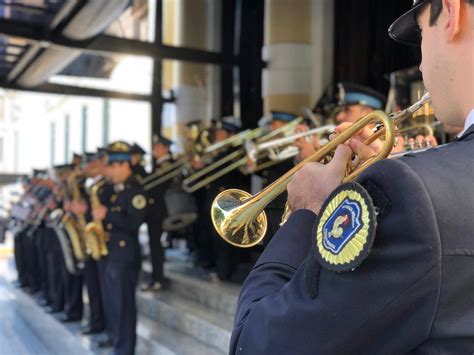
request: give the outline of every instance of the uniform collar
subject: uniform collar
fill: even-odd
[[[158,165],[170,159],[171,157],[171,155],[169,154],[167,154],[163,156],[159,158],[158,158],[156,162]]]
[[[457,137],[460,138],[466,135],[466,133],[471,133],[473,129],[472,130],[474,123],[474,108],[470,113],[466,119],[464,127],[464,130],[460,133],[459,133]]]

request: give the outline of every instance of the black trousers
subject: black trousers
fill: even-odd
[[[56,311],[60,311],[64,309],[65,299],[65,285],[62,277],[63,269],[66,268],[60,244],[56,234],[53,232],[47,235],[46,242],[47,246],[46,257],[47,269],[48,287],[47,296],[51,303],[52,308]]]
[[[107,279],[107,275],[108,257],[104,257],[99,261],[97,262],[99,277],[99,282],[101,291],[103,314],[104,314],[105,326],[106,333],[110,340],[114,341],[113,326],[114,324],[112,310],[110,302],[111,296],[110,290],[108,287]]]
[[[107,264],[106,273],[106,284],[111,296],[106,302],[110,307],[110,312],[112,316],[112,327],[114,353],[118,355],[129,355],[134,354],[136,342],[136,329],[137,315],[135,293],[138,277],[139,266],[129,262],[122,262],[109,260]]]
[[[102,293],[101,291],[99,270],[97,261],[91,258],[89,258],[85,261],[83,273],[84,281],[86,285],[89,299],[90,312],[89,327],[95,329],[103,329],[105,325],[104,311],[102,305]]]
[[[38,251],[35,242],[35,238],[38,232],[38,228],[36,231],[32,233],[26,232],[26,238],[24,239],[26,252],[27,256],[27,260],[26,260],[28,284],[32,292],[36,292],[40,290],[41,284],[40,270],[39,268]]]
[[[162,224],[164,217],[163,215],[158,215],[148,219],[147,223],[149,236],[150,253],[152,268],[152,282],[157,282],[164,283],[164,273],[163,269],[165,258],[164,250],[161,241],[162,228]]]
[[[213,244],[214,252],[216,256],[216,271],[219,279],[224,280],[230,280],[234,271],[236,270],[240,261],[240,250],[224,241],[215,231],[212,235],[212,240]]]
[[[63,282],[64,286],[64,313],[68,316],[74,318],[78,318],[82,317],[83,307],[82,291],[83,283],[83,275],[73,275],[69,273],[63,259],[63,263],[61,267],[62,277]]]
[[[50,229],[46,227],[39,227],[35,236],[35,244],[37,249],[38,255],[38,261],[40,281],[40,287],[42,296],[50,305],[51,299],[49,296],[49,283],[48,270],[47,253],[50,246],[50,238],[54,237],[54,233]]]
[[[205,268],[213,268],[216,264],[216,260],[215,249],[213,241],[213,232],[214,228],[212,224],[210,213],[210,207],[215,194],[207,188],[203,188],[194,193],[198,209],[198,218],[194,225],[193,232],[197,249],[198,259],[198,263]]]
[[[28,255],[27,254],[27,250],[25,244],[25,239],[27,237],[24,231],[19,231],[14,237],[14,255],[16,267],[18,274],[18,280],[21,285],[28,286],[28,280],[27,259]]]

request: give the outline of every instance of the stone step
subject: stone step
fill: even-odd
[[[214,348],[222,352],[228,352],[229,345],[233,321],[233,317],[229,314],[211,309],[195,301],[183,297],[173,292],[167,291],[162,291],[157,294],[137,292],[137,305],[138,311],[141,316],[147,317],[150,321],[159,323],[165,326],[183,333],[190,337],[211,348]]]
[[[168,327],[159,322],[153,321],[145,317],[141,316],[138,318],[137,329],[138,340],[137,347],[137,354],[150,355],[170,355],[174,354],[179,355],[224,355],[228,352],[221,351],[215,348],[208,346],[181,332]]]
[[[211,309],[225,313],[233,317],[234,316],[238,299],[239,288],[237,286],[225,283],[218,283],[210,281],[197,279],[168,269],[167,276],[171,281],[170,286],[170,290],[174,293],[203,305]]]
[[[225,282],[219,282],[211,281],[208,275],[188,263],[174,260],[165,264],[165,275],[170,281],[170,291],[182,297],[196,302],[210,309],[225,313],[233,317],[235,313],[240,288],[238,285]],[[144,272],[151,272],[151,263],[144,263],[143,268]]]

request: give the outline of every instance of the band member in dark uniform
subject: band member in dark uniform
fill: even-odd
[[[131,163],[134,174],[138,175],[140,178],[138,179],[139,181],[147,176],[148,174],[145,169],[144,164],[144,156],[146,152],[141,146],[136,143],[134,143],[131,147],[131,153],[132,151],[131,159]]]
[[[364,145],[364,136],[370,128],[354,135],[348,143],[339,145],[330,164],[307,163],[293,178],[288,187],[289,200],[293,213],[265,250],[244,284],[240,294],[230,349],[231,354],[273,354],[278,353],[321,354],[471,354],[474,350],[474,269],[474,223],[472,219],[474,160],[474,56],[468,55],[474,47],[474,0],[415,0],[411,9],[392,24],[389,30],[390,37],[400,42],[415,45],[421,44],[423,81],[430,94],[436,115],[443,123],[464,128],[457,141],[416,154],[408,154],[399,159],[384,159],[367,168],[354,182],[341,184],[354,152],[363,161],[380,149],[380,141]]]
[[[268,226],[266,238],[264,240],[264,245],[268,243],[269,241],[279,228],[282,216],[284,212],[287,199],[287,194],[283,193],[266,207],[265,210],[268,220]],[[294,164],[292,159],[288,159],[267,169],[264,169],[256,174],[261,177],[263,188],[271,184],[285,173],[292,168]],[[295,114],[279,111],[272,111],[270,116],[271,120],[271,132],[281,127],[297,118]]]
[[[164,249],[161,243],[162,227],[163,221],[167,215],[165,199],[165,192],[172,182],[171,179],[147,191],[148,202],[147,213],[147,221],[152,269],[151,279],[140,287],[142,291],[157,291],[163,288],[166,288],[168,283],[164,275],[163,267],[165,259]],[[155,161],[154,168],[154,172],[165,169],[174,162],[170,152],[171,141],[160,135],[153,136],[153,144],[152,153]]]
[[[113,346],[116,354],[133,354],[136,342],[136,312],[135,292],[141,261],[138,234],[139,228],[145,219],[147,200],[140,184],[133,173],[131,165],[131,148],[127,143],[119,141],[110,144],[107,150],[109,167],[108,172],[114,186],[114,193],[111,197],[109,208],[101,204],[92,210],[94,219],[103,221],[107,230],[110,234],[110,239],[107,244],[108,250],[108,257],[106,271],[106,285],[108,292],[107,304],[110,308],[110,313],[113,317],[111,325],[113,337]]]
[[[109,300],[110,300],[112,296],[106,282],[106,275],[108,259],[108,255],[102,255],[99,261],[97,261],[97,265],[102,303],[102,307],[105,320],[105,337],[98,339],[97,343],[98,347],[103,348],[113,346],[113,327],[114,323],[113,316]],[[97,152],[96,168],[98,173],[92,181],[89,189],[90,193],[94,187],[97,186],[97,195],[101,205],[108,207],[111,205],[113,198],[111,197],[115,194],[113,186],[108,175],[108,170],[106,150],[103,148],[99,148]],[[106,231],[106,227],[102,220],[102,229]]]
[[[105,319],[103,307],[103,303],[99,277],[98,262],[90,256],[84,262],[83,277],[87,288],[90,312],[88,323],[82,330],[82,334],[86,335],[100,333],[105,329]],[[90,197],[90,189],[98,177],[100,178],[100,157],[99,153],[85,153],[83,157],[85,180],[81,181],[80,189],[82,198],[80,202],[73,203],[72,208],[73,212],[77,215],[82,214],[85,218],[85,222],[88,223],[92,221]]]
[[[215,231],[211,221],[209,212],[214,198],[221,192],[229,188],[238,188],[248,190],[250,185],[248,177],[244,176],[238,169],[235,169],[207,185],[203,189],[205,193],[204,206],[208,212],[204,220],[207,225],[206,229],[209,234],[203,234],[202,237],[206,238],[203,245],[210,250],[200,250],[205,252],[210,256],[212,264],[215,265],[215,274],[211,273],[212,279],[223,281],[229,281],[236,270],[243,252],[229,245],[222,240]],[[217,143],[224,140],[233,135],[237,134],[241,129],[240,119],[230,116],[224,118],[217,125],[215,132],[215,142]],[[214,161],[217,161],[231,153],[232,149],[225,149],[216,156]]]
[[[64,288],[64,307],[63,312],[57,315],[56,318],[62,322],[74,322],[82,319],[83,305],[82,293],[83,279],[83,275],[80,273],[74,275],[69,272],[64,262],[64,257],[60,248],[58,254],[61,255],[61,277]],[[71,164],[68,168],[67,166],[62,173],[63,184],[69,184],[69,189],[71,189],[71,184],[75,184],[79,187],[80,183],[79,179],[80,171],[80,166],[75,167]],[[69,207],[66,212],[72,212],[70,208],[70,204],[72,200],[72,191],[70,191],[65,199],[68,201]],[[77,161],[82,161],[82,158]]]

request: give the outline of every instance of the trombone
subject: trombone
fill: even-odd
[[[189,193],[192,193],[234,170],[246,164],[248,159],[245,149],[239,149],[232,152],[218,160],[201,169],[184,180],[182,184],[183,190]],[[286,132],[292,132],[298,124],[302,122],[302,118],[300,117],[275,130],[265,134],[263,129],[259,127],[252,130],[247,130],[220,142],[214,144],[213,146],[221,147],[225,142],[225,146],[230,145],[235,147],[241,145],[248,139],[254,138],[259,142],[263,142]],[[218,149],[211,146],[207,151],[208,153]],[[198,180],[207,175],[209,175],[200,181]],[[226,167],[226,163],[230,163]],[[241,134],[246,132],[246,134]],[[210,174],[215,171],[215,173]]]
[[[187,163],[188,159],[185,157],[181,157],[181,158],[172,163],[168,166],[162,169],[159,169],[153,173],[149,175],[143,179],[142,185],[145,191],[148,191],[159,185],[164,183],[173,178],[181,174],[182,170]]]
[[[298,154],[298,148],[291,145],[300,138],[308,138],[309,136],[316,135],[321,136],[328,133],[332,133],[336,126],[330,124],[303,132],[297,133],[290,136],[265,142],[260,144],[256,144],[251,141],[247,141],[245,146],[249,159],[256,163],[258,157],[258,153],[264,151],[268,151],[269,158],[274,161],[282,161],[293,157]],[[283,147],[284,149],[278,152],[277,149]]]
[[[431,99],[427,92],[421,99],[407,109],[389,116],[380,110],[374,111],[363,117],[309,157],[294,167],[262,191],[253,196],[243,190],[233,189],[223,191],[214,199],[211,209],[211,216],[214,227],[220,236],[227,242],[237,247],[248,248],[259,244],[264,238],[267,228],[267,219],[264,208],[279,195],[285,191],[294,174],[301,169],[303,165],[309,162],[320,162],[340,145],[351,139],[354,135],[369,124],[381,122],[384,126],[378,126],[378,130],[363,143],[370,144],[385,133],[384,145],[378,154],[366,160],[348,174],[342,181],[345,182],[353,180],[368,167],[389,156],[393,148],[395,136],[395,127],[409,117]]]

